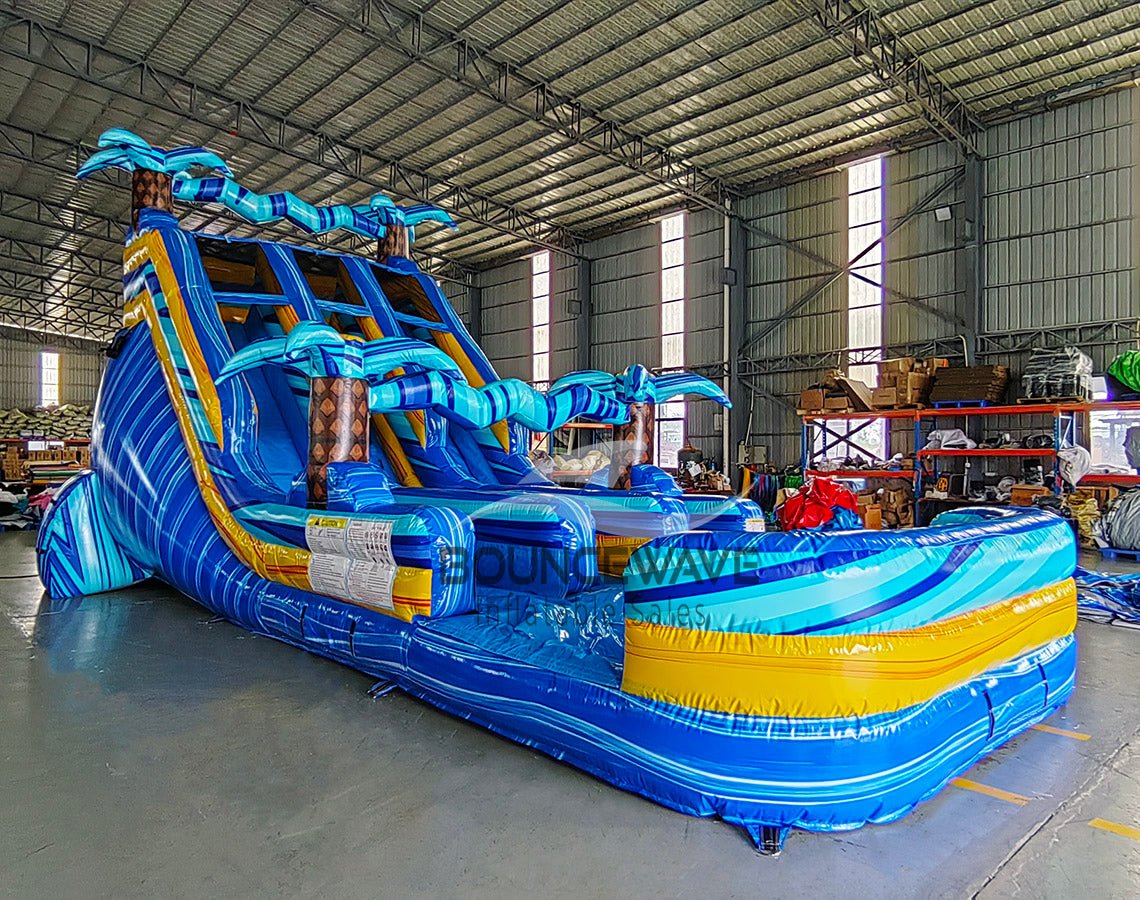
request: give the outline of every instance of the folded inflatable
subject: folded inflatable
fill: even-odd
[[[113,343],[97,406],[91,469],[70,481],[56,497],[38,536],[39,573],[51,597],[77,597],[158,577],[236,624],[353,666],[448,711],[684,813],[721,817],[746,829],[759,848],[775,853],[789,827],[829,832],[899,818],[991,750],[1064,704],[1075,683],[1075,542],[1065,521],[1042,512],[981,509],[941,515],[932,526],[894,533],[857,531],[756,533],[763,513],[746,500],[682,496],[662,472],[634,460],[629,490],[558,488],[528,460],[529,429],[548,430],[578,416],[616,423],[683,392],[727,402],[716,386],[690,375],[575,373],[541,392],[519,381],[500,380],[435,283],[407,257],[408,227],[421,222],[451,223],[445,216],[377,201],[357,207],[313,207],[289,195],[256,196],[231,180],[221,160],[195,147],[164,152],[115,130],[83,173],[111,164],[133,172],[136,206],[124,249],[125,327]],[[288,220],[312,232],[345,226],[381,242],[377,259],[316,251],[282,243],[221,239],[181,230],[171,212],[174,198],[225,203],[254,221]],[[185,170],[205,164],[223,174],[192,181]]]

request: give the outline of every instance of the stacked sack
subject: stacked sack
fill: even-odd
[[[17,409],[0,410],[0,439],[34,438],[39,437],[61,439],[89,439],[91,434],[92,407],[65,404],[60,406],[34,408],[25,410]]]
[[[1030,399],[1070,399],[1089,400],[1092,396],[1092,359],[1075,347],[1068,346],[1060,349],[1037,348],[1033,350],[1022,379],[1023,395]]]

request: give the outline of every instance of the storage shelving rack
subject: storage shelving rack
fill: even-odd
[[[940,473],[939,458],[974,457],[1039,458],[1052,461],[1055,490],[1060,491],[1058,447],[1087,442],[1089,432],[1089,414],[1096,411],[1129,410],[1140,411],[1140,401],[1109,402],[1067,403],[1032,402],[998,406],[960,406],[945,408],[875,410],[867,412],[808,413],[802,417],[801,436],[802,467],[806,476],[819,475],[844,480],[898,478],[911,480],[915,496],[915,522],[920,521],[919,511],[924,473],[937,479]],[[924,449],[927,428],[943,419],[959,419],[968,420],[972,418],[995,416],[1017,417],[1046,416],[1052,420],[1053,447],[1041,449],[1016,448]],[[916,463],[914,469],[820,469],[812,463],[836,447],[846,446],[855,452],[869,452],[857,439],[863,429],[884,420],[892,424],[900,420],[912,423]],[[1130,486],[1140,484],[1140,474],[1091,474],[1082,479],[1082,484]],[[841,432],[832,427],[835,422],[860,422],[855,428]],[[891,431],[888,424],[887,435],[888,447],[884,454],[890,456]],[[924,467],[927,461],[932,465],[928,473]],[[816,437],[821,435],[820,446],[816,448]]]

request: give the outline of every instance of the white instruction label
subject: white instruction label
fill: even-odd
[[[390,611],[394,609],[393,590],[396,573],[396,566],[375,561],[351,559],[347,557],[314,553],[310,557],[308,568],[309,579],[313,590],[324,595],[354,602],[358,604]]]
[[[766,524],[764,518],[753,517],[745,519],[744,528],[745,532],[766,532]]]
[[[329,596],[346,599],[348,595],[348,580],[350,560],[345,557],[314,552],[310,556],[308,568],[309,579],[314,591]]]
[[[395,560],[392,551],[393,522],[364,519],[350,519],[345,532],[345,540],[347,555],[360,559],[374,560],[395,567]]]
[[[306,541],[311,552],[308,568],[309,578],[313,590],[324,595],[390,611],[394,609],[393,590],[397,567],[392,550],[393,522],[344,516],[313,514],[306,521]]]
[[[364,561],[353,561],[348,574],[348,586],[352,600],[359,603],[391,611],[394,607],[393,598],[393,588],[396,571],[395,567],[383,563]]]

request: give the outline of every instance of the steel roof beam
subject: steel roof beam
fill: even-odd
[[[327,8],[313,7],[316,12],[400,51],[410,60],[438,74],[458,80],[503,107],[509,108],[565,137],[683,195],[701,205],[720,210],[728,189],[722,182],[690,164],[666,148],[659,147],[614,122],[596,116],[576,99],[559,94],[546,82],[535,80],[519,71],[515,65],[492,58],[484,47],[428,22],[425,17],[386,0],[365,0],[352,17]]]
[[[669,11],[661,17],[645,24],[635,32],[625,37],[620,46],[607,45],[586,59],[577,60],[571,65],[550,74],[546,79],[547,83],[554,84],[571,72],[588,68],[607,55],[686,14],[702,4],[706,0],[686,0],[685,5]],[[575,36],[585,34],[592,28],[634,4],[627,1],[616,9],[603,7],[604,11],[589,21],[583,22]],[[553,50],[549,45],[540,49],[515,62],[515,68],[522,69]],[[494,140],[517,128],[520,123],[514,122],[487,135],[486,140]],[[490,113],[483,113],[472,119],[467,119],[460,125],[460,130],[465,131],[483,121]],[[496,52],[503,43],[520,33],[517,28],[515,32],[499,39],[489,48],[489,52]],[[476,141],[463,146],[453,152],[460,154],[468,152],[480,142]],[[621,78],[636,68],[630,68],[607,77],[607,81]],[[431,144],[420,144],[412,152],[417,153],[430,148]],[[685,35],[685,42],[699,40],[702,35]],[[598,85],[594,84],[578,93],[579,99]],[[602,114],[603,108],[593,110],[597,114]],[[750,15],[755,10],[750,10],[742,15]],[[723,27],[723,22],[717,24],[717,28]],[[457,31],[462,32],[465,27],[459,27]],[[526,144],[515,148],[521,150]]]
[[[899,37],[884,27],[872,7],[860,8],[849,0],[809,0],[819,24],[836,43],[851,51],[854,58],[861,60],[869,71],[891,88],[902,92],[909,101],[918,105],[927,124],[948,141],[958,146],[969,155],[979,155],[974,136],[983,126],[965,103],[954,94],[926,65],[923,61],[903,44]]]
[[[300,161],[312,163],[384,190],[447,208],[459,218],[477,222],[544,247],[576,253],[577,237],[563,228],[544,221],[525,210],[502,203],[447,179],[442,179],[341,140],[325,132],[256,107],[243,100],[156,67],[152,62],[105,50],[94,43],[22,15],[0,10],[0,51],[171,112],[269,148]]]

